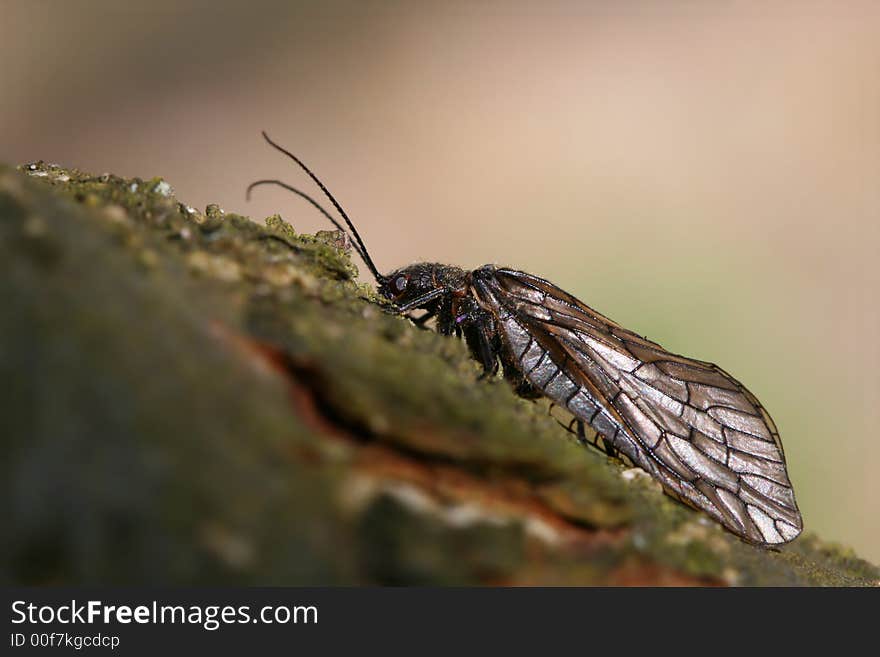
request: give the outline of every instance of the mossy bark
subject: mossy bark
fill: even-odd
[[[6,584],[76,583],[257,584],[609,584],[877,585],[878,568],[809,534],[776,552],[748,546],[702,515],[666,497],[648,477],[577,443],[547,414],[547,405],[518,399],[502,380],[477,381],[478,369],[461,342],[436,335],[384,311],[370,286],[358,283],[340,234],[300,235],[277,216],[261,225],[211,206],[203,213],[176,202],[167,183],[88,174],[39,163],[17,169],[0,167],[0,368],[3,459],[0,463],[0,490],[6,511],[0,551],[0,579]]]

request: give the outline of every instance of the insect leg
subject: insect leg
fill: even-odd
[[[597,432],[595,439],[590,443],[608,456],[614,458],[620,458],[620,452],[605,435]],[[586,440],[584,429],[584,423],[578,419],[578,435],[580,439]]]
[[[459,325],[473,356],[483,367],[483,373],[478,378],[482,379],[495,374],[498,370],[498,352],[493,344],[494,326],[491,317],[479,315],[468,322]]]
[[[480,327],[477,332],[478,337],[479,357],[484,370],[480,377],[482,379],[496,374],[498,370],[498,362],[497,355],[491,344],[491,339],[487,336],[484,328]]]
[[[455,320],[455,315],[451,299],[448,295],[444,297],[441,297],[437,317],[437,331],[442,335],[448,336],[460,332],[459,327]]]
[[[445,288],[436,288],[402,305],[395,308],[397,313],[402,314],[416,308],[422,307],[434,300],[448,293]]]
[[[587,445],[594,444],[587,440],[583,422],[577,418],[573,418],[567,425],[557,419],[557,421],[561,426],[565,427],[568,432],[575,434],[579,443],[586,446]]]
[[[524,378],[521,378],[515,386],[515,393],[519,396],[528,399],[537,399],[543,396],[543,392]]]
[[[597,433],[593,439],[588,438],[586,433],[585,422],[575,416],[567,425],[563,422],[555,418],[558,424],[577,437],[578,442],[583,445],[588,445],[593,447],[610,457],[620,459],[620,451],[604,435]]]
[[[596,447],[597,445],[593,442],[587,439],[584,427],[584,422],[575,417],[571,419],[571,421],[567,424],[552,415],[552,412],[549,413],[558,424],[570,433],[575,435],[579,443],[585,446],[589,445]],[[552,407],[556,404],[551,404],[550,411],[552,411]]]

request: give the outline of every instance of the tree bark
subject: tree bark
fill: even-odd
[[[340,233],[301,235],[276,215],[262,225],[211,206],[203,213],[179,204],[165,181],[99,176],[39,163],[21,168],[0,167],[0,367],[3,458],[0,462],[0,489],[7,511],[0,551],[3,584],[538,584],[877,585],[878,568],[808,533],[778,551],[748,546],[700,513],[667,498],[650,478],[594,450],[583,448],[547,414],[547,405],[517,398],[503,380],[478,381],[479,370],[460,341],[417,328],[409,320],[384,312],[371,286],[359,282]]]

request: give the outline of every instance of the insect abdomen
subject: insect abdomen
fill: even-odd
[[[650,467],[632,441],[625,434],[619,422],[589,392],[586,387],[573,380],[565,371],[565,362],[558,363],[511,315],[502,322],[502,335],[506,336],[505,347],[523,376],[547,397],[565,408],[580,420],[588,424],[635,463],[646,469]]]

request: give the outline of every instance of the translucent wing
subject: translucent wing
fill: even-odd
[[[742,384],[715,365],[675,355],[611,321],[547,281],[522,272],[488,266],[473,272],[473,287],[481,303],[495,314],[504,349],[529,382],[606,437],[610,443],[658,480],[669,494],[705,511],[743,539],[762,545],[787,543],[802,531],[802,521],[786,471],[782,446],[774,423],[760,403]]]

